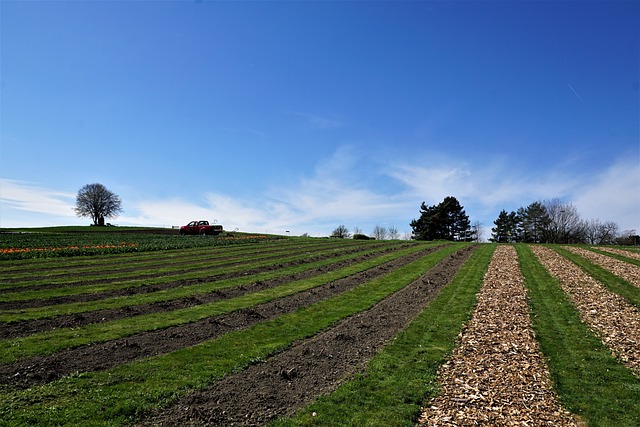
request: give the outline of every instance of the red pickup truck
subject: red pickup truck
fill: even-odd
[[[218,224],[210,225],[208,221],[204,220],[194,220],[184,226],[180,226],[180,235],[216,235],[220,234],[224,231],[223,226]]]

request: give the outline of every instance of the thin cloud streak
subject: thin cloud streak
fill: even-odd
[[[575,95],[582,103],[586,104],[586,102],[584,100],[572,86],[571,84],[568,84],[568,86]]]

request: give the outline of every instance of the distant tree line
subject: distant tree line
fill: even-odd
[[[556,199],[534,202],[515,211],[502,210],[494,222],[489,241],[503,243],[542,243],[606,245],[610,244],[631,245],[640,245],[640,238],[635,230],[619,231],[619,226],[613,221],[583,220],[573,204]],[[412,232],[410,236],[405,233],[404,239],[429,240],[470,241],[480,241],[481,229],[480,222],[471,223],[463,207],[455,197],[449,196],[439,203],[431,206],[422,201],[419,218],[411,221]],[[380,240],[401,238],[396,226],[387,227],[376,225],[370,235],[363,234],[361,229],[355,227],[352,235],[344,225],[340,225],[332,233],[330,237],[362,239],[376,239]]]
[[[534,202],[526,207],[521,207],[516,211],[509,212],[502,210],[495,221],[490,241],[495,242],[522,243],[548,243],[571,244],[579,243],[599,245],[616,244],[637,244],[640,239],[636,234],[636,230],[627,230],[621,233],[617,224],[611,221],[589,220],[583,220],[575,207],[571,204],[556,198],[551,200]]]
[[[379,225],[376,225],[373,229],[370,235],[366,235],[359,227],[355,227],[352,235],[345,225],[340,225],[331,233],[330,237],[337,238],[352,238],[358,240],[367,240],[371,239],[380,240],[396,240],[400,238],[400,233],[397,227],[393,225],[387,227]]]

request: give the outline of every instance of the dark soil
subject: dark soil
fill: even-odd
[[[168,311],[240,296],[244,294],[274,287],[294,280],[298,280],[314,276],[374,257],[380,256],[395,249],[391,248],[380,252],[365,254],[346,261],[331,264],[283,277],[230,288],[217,290],[210,293],[154,303],[130,306],[114,309],[107,309],[48,318],[16,322],[4,325],[0,332],[0,339],[10,339],[58,328],[75,328],[89,324],[115,320],[128,317],[158,312]],[[190,286],[213,280],[209,277],[204,279],[193,279],[145,287],[144,292],[147,293],[181,286]],[[217,276],[217,280],[221,280],[257,274],[273,270],[275,266],[267,266],[240,272]],[[349,251],[335,254],[319,256],[303,260],[280,264],[278,268],[283,268],[308,262],[313,262],[343,255],[355,251]],[[133,290],[129,289],[128,295],[134,294]]]
[[[39,356],[0,366],[0,383],[11,388],[22,389],[56,380],[72,373],[105,370],[135,360],[167,353],[185,347],[191,346],[235,330],[244,329],[254,324],[334,296],[394,269],[407,264],[430,252],[436,251],[437,247],[432,247],[417,253],[397,259],[355,275],[306,291],[284,298],[235,312],[201,320],[197,322],[156,331],[147,332],[121,339],[65,351],[48,356]],[[256,290],[262,287],[277,286],[278,280],[271,283],[266,282],[247,287],[243,290],[228,290],[231,294],[225,296],[230,298],[234,292],[242,293]],[[113,321],[113,316],[128,317],[134,315],[134,308],[124,308],[119,313],[113,310],[109,319]],[[149,306],[154,312],[175,309],[160,305]],[[300,279],[302,275],[280,279],[279,283]],[[321,268],[322,272],[335,268],[328,266]],[[221,294],[212,297],[222,298]]]
[[[91,301],[110,297],[143,292],[156,291],[158,286],[166,286],[170,287],[181,286],[206,281],[221,280],[221,277],[226,278],[226,274],[212,274],[195,279],[181,280],[149,286],[134,286],[126,288],[87,294],[66,296],[34,300],[0,302],[0,309],[18,309],[30,307],[40,307],[46,305]],[[58,283],[42,284],[2,289],[0,293],[10,293],[34,290],[54,289],[62,287],[94,285],[122,282],[123,277],[96,279],[82,279],[82,273],[76,273],[77,280],[70,283]],[[274,262],[270,267],[276,269],[289,265],[295,265],[313,260],[335,257],[368,249],[361,247],[351,248],[347,250],[323,255],[319,255],[315,258],[311,257],[314,253],[326,251],[327,247],[317,247],[315,248],[305,248],[304,252],[311,256],[307,259],[287,262],[279,264]],[[181,274],[188,272],[212,272],[221,267],[213,265],[185,269],[168,273],[148,273],[127,277],[126,280],[131,280],[151,279]],[[280,251],[269,251],[270,256],[260,257],[259,262],[279,259],[284,254],[291,255],[290,249]],[[255,264],[256,260],[252,258],[238,260],[231,260],[225,267]],[[251,270],[245,270],[241,272],[231,273],[231,277],[242,275],[251,274]],[[131,270],[118,268],[118,272],[125,272]],[[91,272],[86,275],[90,277],[97,273]],[[216,263],[222,259],[217,258],[212,261]],[[144,267],[146,271],[154,267]],[[262,271],[262,267],[257,269]],[[2,281],[7,283],[11,281]]]
[[[444,260],[415,282],[382,301],[370,310],[344,320],[335,326],[311,339],[302,342],[262,363],[252,365],[242,372],[227,376],[208,387],[197,391],[179,399],[169,407],[157,410],[141,423],[145,426],[193,426],[197,425],[222,426],[243,425],[254,426],[263,425],[277,417],[291,415],[320,396],[332,392],[341,383],[365,367],[367,362],[398,333],[407,326],[452,278],[474,249],[469,247]]]
[[[109,264],[113,263],[113,259],[103,264],[97,264],[91,267],[84,266],[77,268],[71,267],[72,272],[59,272],[49,266],[40,266],[30,265],[29,270],[30,276],[40,272],[41,277],[48,279],[59,279],[69,277],[76,277],[80,274],[86,273],[93,274],[97,274],[109,269]],[[124,260],[119,260],[117,265],[118,273],[134,272],[142,269],[147,270],[166,267],[166,259],[164,262],[152,263],[153,259],[146,257],[136,257]],[[208,257],[196,252],[189,254],[185,254],[172,258],[170,262],[172,267],[183,265],[187,267],[191,265],[195,262],[203,262],[208,258],[214,262],[223,261],[229,259],[236,259],[238,255],[236,252],[223,257],[211,256]],[[61,286],[55,283],[50,285],[42,284],[12,288],[0,289],[0,293],[19,292],[24,290],[43,289]],[[258,256],[262,254],[270,254],[279,253],[287,250],[287,247],[279,247],[275,248],[262,248],[250,254],[253,256]],[[24,270],[14,270],[20,277],[12,277],[8,276],[0,281],[3,283],[14,283],[23,281]],[[81,283],[83,284],[92,283],[100,283],[100,278],[99,280]]]
[[[195,285],[208,282],[231,279],[279,269],[341,256],[351,253],[366,250],[366,248],[359,247],[344,251],[312,256],[313,252],[325,250],[327,248],[319,248],[315,251],[305,251],[310,254],[309,258],[280,263],[274,263],[268,266],[221,274],[214,274],[193,279],[186,279],[150,285],[137,286],[93,293],[38,299],[0,302],[0,309],[7,310],[41,307],[52,305],[94,301],[107,298],[122,296],[155,292],[178,287]],[[122,278],[83,281],[80,277],[72,286],[79,286],[93,284],[119,282]],[[148,274],[130,277],[126,280],[139,280],[166,276],[167,272],[160,274]],[[32,288],[36,289],[59,288],[61,284],[53,284],[49,285],[39,285]],[[226,266],[256,263],[255,260],[246,260],[241,262],[229,264]],[[283,254],[277,254],[272,257],[261,258],[261,262],[280,258]],[[192,269],[189,271],[208,270],[214,270],[216,267],[204,267],[197,269]],[[12,288],[19,291],[31,290],[32,286]],[[387,248],[385,252],[393,250],[398,248]],[[185,273],[181,270],[180,274]]]

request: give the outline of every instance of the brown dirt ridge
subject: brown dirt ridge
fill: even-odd
[[[21,360],[10,364],[0,365],[0,384],[19,389],[27,388],[56,380],[72,373],[105,370],[135,360],[167,353],[182,348],[194,345],[232,331],[246,328],[258,322],[263,321],[331,297],[355,287],[366,281],[382,275],[392,269],[398,268],[440,248],[439,246],[433,246],[412,254],[404,256],[368,270],[294,295],[234,312],[201,320],[197,322],[134,335],[125,338],[64,351],[47,356],[39,356]],[[262,283],[256,287],[269,287],[302,278],[301,276],[292,276],[270,283]],[[135,312],[126,308],[117,314],[120,318],[132,316]],[[151,308],[157,311],[167,311],[169,307],[154,304]],[[258,290],[247,287],[241,293]],[[237,290],[231,292],[227,297],[237,296]],[[335,268],[327,266],[322,268],[322,272]],[[360,258],[356,258],[347,264],[357,262]]]
[[[37,299],[13,301],[0,301],[0,309],[4,310],[19,309],[35,307],[42,307],[50,305],[93,301],[111,297],[131,295],[137,293],[148,293],[177,287],[194,285],[208,281],[223,280],[282,268],[339,256],[367,249],[362,247],[354,248],[328,254],[312,255],[316,252],[327,251],[327,247],[320,247],[312,250],[305,248],[305,254],[309,255],[309,258],[278,263],[274,261],[271,265],[229,273],[204,275],[195,279],[167,280],[166,282],[151,285],[135,286],[118,289],[67,296],[62,296],[43,299]],[[48,284],[18,287],[5,289],[4,293],[51,289],[72,286],[78,287],[87,285],[106,284],[123,281],[121,277],[117,278],[92,280],[88,279],[83,280],[81,274],[70,284]],[[197,268],[187,269],[172,273],[149,273],[127,277],[127,281],[138,281],[146,279],[151,279],[190,272],[208,272],[215,271],[215,267],[209,266],[202,266]],[[255,258],[229,262],[225,267],[248,265],[255,263]],[[261,257],[259,261],[277,260],[282,257],[282,252],[275,252],[273,256]],[[214,262],[221,261],[217,257]],[[89,276],[96,274],[91,272]]]
[[[387,343],[410,323],[451,279],[476,247],[469,246],[447,257],[414,282],[386,298],[371,309],[343,320],[333,327],[312,338],[301,342],[261,363],[250,366],[241,372],[227,376],[205,388],[194,392],[180,399],[168,407],[157,410],[140,422],[141,426],[175,426],[218,425],[222,426],[241,425],[252,426],[263,425],[276,417],[290,415],[319,396],[333,391],[342,382],[365,367],[366,363]]]
[[[270,280],[257,281],[244,285],[216,290],[209,293],[148,304],[129,306],[113,309],[107,309],[34,320],[15,322],[4,325],[0,331],[0,339],[9,339],[58,328],[74,328],[93,323],[97,323],[157,312],[168,311],[240,296],[247,293],[254,292],[274,287],[295,280],[299,280],[337,269],[363,260],[382,255],[398,248],[390,248],[379,252],[364,254],[353,258],[348,261],[343,261],[308,270],[304,272]],[[174,288],[182,286],[195,286],[202,283],[214,280],[212,277],[201,279],[194,279],[157,285],[146,286],[141,288],[129,289],[125,295],[132,295],[136,293],[150,293]],[[224,280],[258,274],[274,270],[272,266],[253,269],[231,274],[216,276],[215,280]],[[283,268],[340,256],[353,252],[349,251],[340,253],[314,257],[299,261],[280,264],[278,268]],[[76,302],[85,302],[81,297]],[[39,300],[43,303],[48,300]]]

